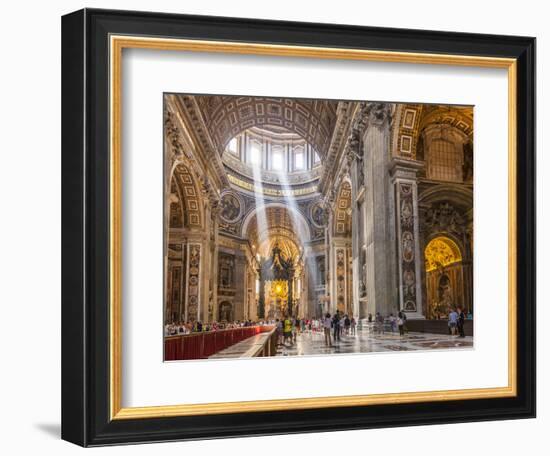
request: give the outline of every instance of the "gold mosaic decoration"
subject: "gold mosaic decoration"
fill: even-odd
[[[461,261],[462,259],[459,249],[455,242],[448,238],[444,237],[438,237],[430,241],[425,250],[425,254],[426,272],[430,272],[440,267],[444,267]]]

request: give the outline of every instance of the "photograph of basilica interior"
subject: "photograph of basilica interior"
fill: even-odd
[[[238,358],[473,348],[473,106],[460,106],[240,96],[164,94],[165,253],[164,360]]]

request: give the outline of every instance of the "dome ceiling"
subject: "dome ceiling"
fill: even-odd
[[[224,150],[229,140],[243,131],[252,127],[268,128],[272,127],[276,129],[281,127],[298,135],[313,146],[323,158],[329,148],[332,134],[336,120],[336,113],[337,101],[300,99],[247,97],[233,96],[197,96],[196,99],[203,116],[206,126],[211,133],[213,142],[220,153]]]
[[[268,129],[253,127],[242,132],[231,140],[227,148],[222,155],[222,161],[226,168],[231,182],[237,185],[236,181],[242,179],[252,184],[260,183],[287,189],[297,186],[310,185],[319,178],[322,170],[320,158],[315,150],[300,136],[282,127],[278,128],[273,127]],[[256,161],[251,156],[254,148]]]

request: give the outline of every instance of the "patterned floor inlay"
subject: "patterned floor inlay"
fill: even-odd
[[[397,333],[374,333],[368,329],[358,330],[356,335],[342,335],[340,341],[332,341],[333,346],[326,346],[323,333],[307,331],[297,335],[296,342],[292,344],[280,345],[277,350],[277,356],[301,356],[352,353],[385,352],[430,350],[445,349],[473,349],[473,337],[460,338],[456,336],[424,333],[409,333],[401,336]]]

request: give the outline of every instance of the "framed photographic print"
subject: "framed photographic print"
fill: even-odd
[[[535,38],[86,9],[62,17],[63,268],[62,273],[62,438],[83,446],[535,417]]]

